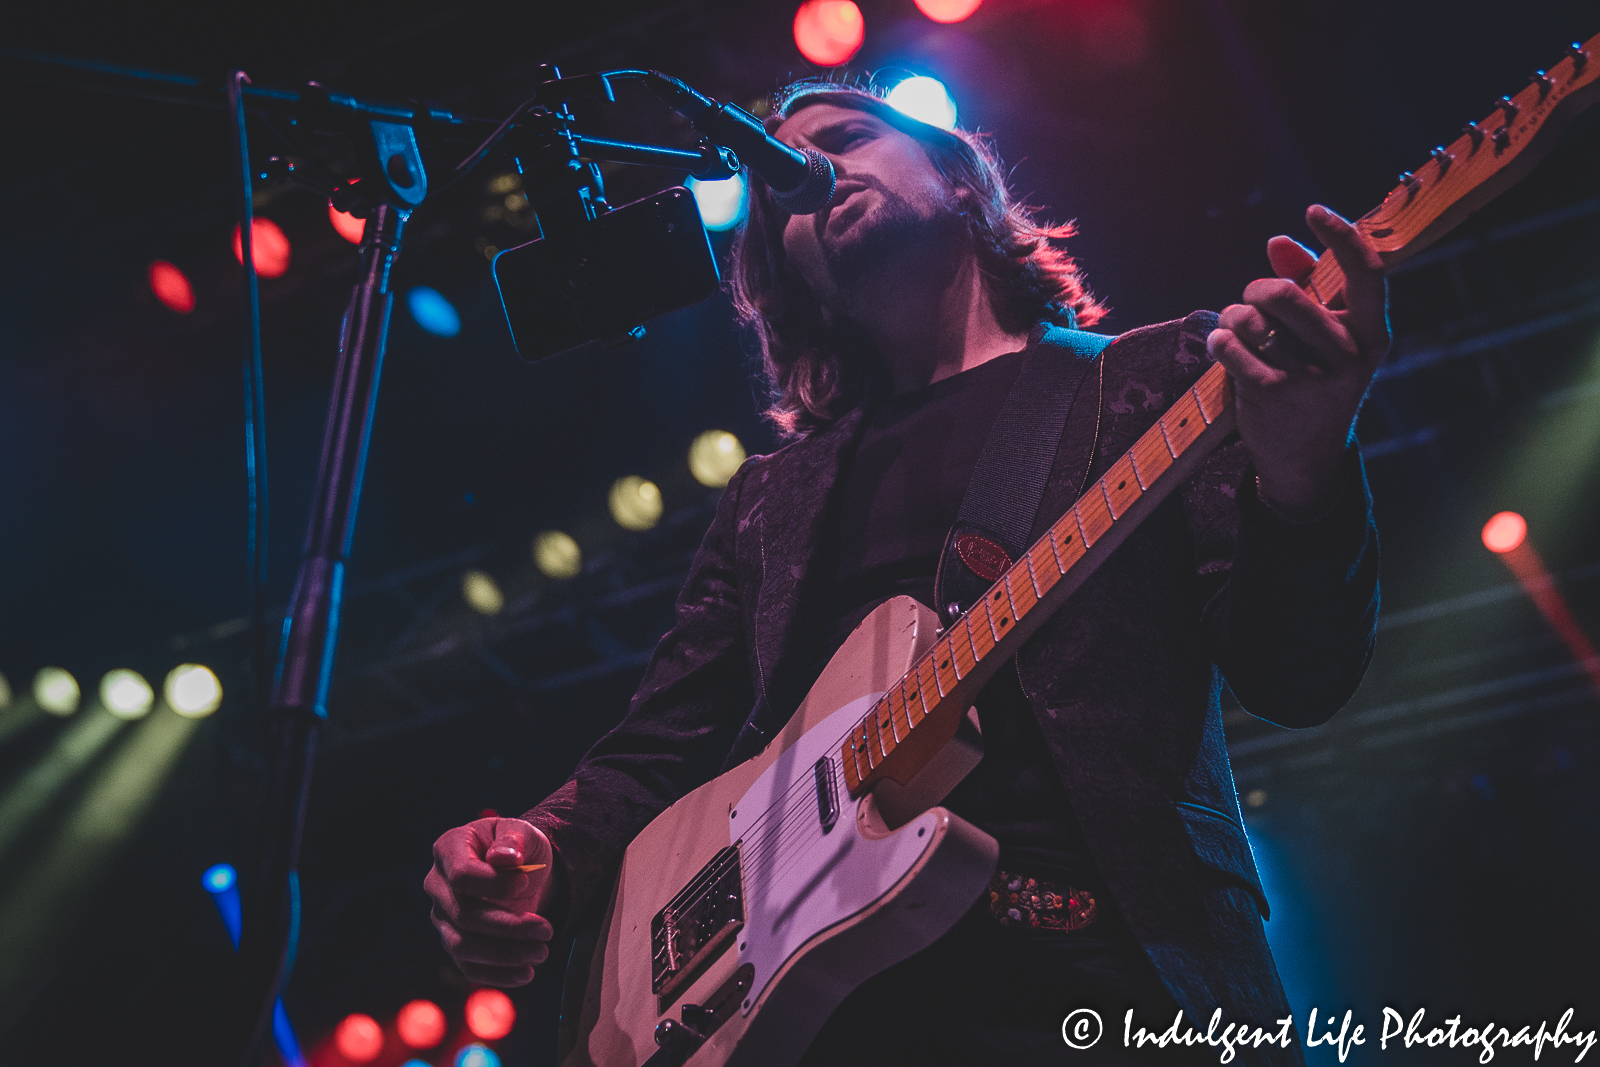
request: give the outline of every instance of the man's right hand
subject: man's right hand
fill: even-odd
[[[554,927],[537,912],[546,905],[552,886],[553,848],[544,833],[525,820],[510,818],[484,818],[447,831],[433,845],[434,864],[423,885],[433,902],[432,918],[446,949],[466,977],[481,984],[506,987],[523,985],[532,980],[535,967],[547,958]],[[515,868],[530,864],[544,865],[535,871],[520,871]]]

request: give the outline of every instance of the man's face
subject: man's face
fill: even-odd
[[[820,300],[831,307],[849,313],[851,299],[874,273],[893,272],[922,275],[930,268],[944,269],[961,246],[960,206],[918,141],[868,112],[820,102],[802,109],[782,123],[776,137],[796,148],[817,148],[834,163],[838,189],[830,205],[811,215],[790,216],[783,230],[783,246],[787,257]]]

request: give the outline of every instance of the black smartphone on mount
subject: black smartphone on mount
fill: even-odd
[[[675,187],[606,213],[561,240],[540,239],[500,252],[493,261],[493,272],[517,352],[531,362],[592,342],[616,342],[635,335],[648,320],[698,302],[716,292],[721,278],[693,195],[684,187]]]

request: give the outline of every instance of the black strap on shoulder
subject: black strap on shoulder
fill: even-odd
[[[992,428],[976,464],[955,523],[948,534],[935,578],[935,596],[943,622],[948,626],[987,589],[1026,548],[1066,424],[1085,377],[1099,353],[1113,342],[1115,337],[1059,327],[1049,327],[1039,342],[1027,350],[1017,377]]]

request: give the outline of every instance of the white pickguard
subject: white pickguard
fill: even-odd
[[[925,812],[888,836],[868,838],[861,833],[856,816],[860,802],[850,799],[841,778],[838,784],[840,815],[829,832],[821,832],[813,766],[826,755],[835,757],[852,727],[866,714],[881,694],[870,694],[843,706],[807,732],[766,769],[730,812],[730,843],[740,843],[744,891],[745,925],[738,935],[740,963],[754,966],[754,976],[741,1011],[748,1012],[770,980],[793,954],[819,933],[871,905],[899,882],[929,847],[937,815]]]

